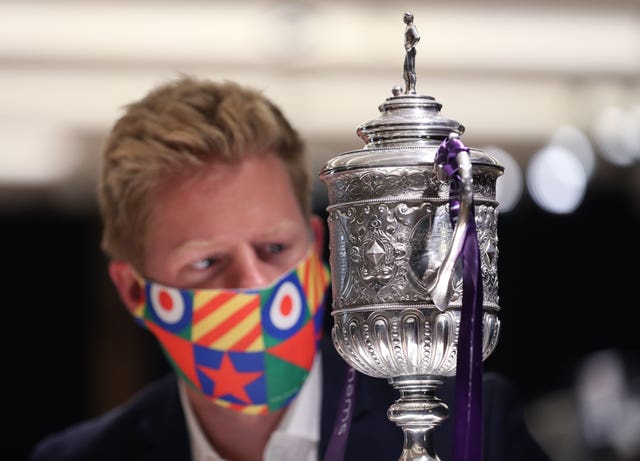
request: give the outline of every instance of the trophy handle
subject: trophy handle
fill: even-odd
[[[460,207],[452,237],[451,245],[442,262],[433,281],[427,288],[435,305],[439,310],[443,311],[447,308],[453,292],[453,283],[452,279],[455,265],[464,247],[465,238],[473,204],[472,171],[472,166],[469,154],[465,149],[457,153],[457,159],[459,167],[460,182],[459,183]],[[438,171],[440,174],[443,166],[437,165]]]

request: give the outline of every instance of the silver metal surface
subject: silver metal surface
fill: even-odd
[[[457,159],[461,179],[459,195],[460,207],[456,225],[451,238],[451,245],[434,277],[429,281],[430,272],[426,270],[423,277],[427,285],[427,290],[430,294],[433,302],[437,308],[443,311],[447,308],[452,297],[454,286],[454,272],[457,256],[462,253],[465,237],[469,223],[473,201],[472,180],[472,166],[467,151],[462,151],[457,154]],[[457,134],[453,134],[449,137],[457,137]],[[440,170],[440,166],[435,167]]]
[[[400,392],[400,398],[388,409],[388,418],[403,429],[405,442],[400,461],[426,461],[439,459],[431,444],[431,431],[448,416],[448,407],[434,396],[444,378],[455,375],[462,294],[462,268],[457,256],[473,202],[480,251],[483,282],[483,360],[496,348],[500,330],[497,267],[498,246],[495,184],[503,169],[494,158],[476,149],[461,153],[458,158],[462,178],[459,216],[454,228],[449,215],[449,182],[439,172],[434,161],[440,143],[451,134],[461,135],[465,129],[459,122],[440,116],[441,104],[432,97],[415,94],[415,62],[404,67],[405,87],[393,87],[392,96],[379,106],[380,117],[360,125],[356,132],[366,144],[361,150],[343,153],[326,162],[319,177],[327,185],[329,200],[328,213],[333,299],[332,341],[344,360],[357,370],[370,376],[384,378]],[[412,14],[409,22],[405,14],[406,27],[414,27]]]

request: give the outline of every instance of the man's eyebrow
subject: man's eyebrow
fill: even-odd
[[[283,234],[288,234],[297,230],[297,224],[293,221],[281,221],[278,225],[259,233],[255,235],[257,239],[266,239],[280,236]]]
[[[225,239],[201,237],[196,238],[191,238],[175,244],[172,249],[173,252],[179,252],[191,249],[204,248],[208,247],[214,249],[225,245]],[[252,240],[265,240],[282,237],[286,237],[297,230],[297,224],[293,221],[281,221],[281,222],[269,229],[264,230],[256,234],[251,237]]]

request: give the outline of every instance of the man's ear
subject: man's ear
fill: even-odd
[[[142,288],[139,282],[135,271],[129,262],[118,260],[114,260],[109,263],[109,274],[111,279],[115,285],[121,299],[129,311],[133,313],[134,309],[138,306],[143,296]]]
[[[325,237],[325,223],[321,217],[315,214],[310,217],[310,224],[314,237],[314,243],[315,249],[320,258],[324,258],[325,246],[326,246]]]

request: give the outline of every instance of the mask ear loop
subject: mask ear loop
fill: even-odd
[[[142,312],[146,303],[146,286],[148,282],[143,276],[142,277],[134,267],[133,270],[136,282],[136,285],[131,287],[132,293],[132,297],[137,300],[137,304],[134,310],[134,316],[138,321],[142,316]]]

